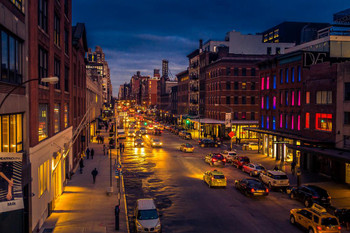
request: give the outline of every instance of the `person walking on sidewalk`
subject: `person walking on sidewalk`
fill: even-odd
[[[86,152],[87,159],[89,159],[90,152],[90,148],[89,150],[88,146],[85,152]]]
[[[291,170],[293,177],[295,174],[295,170],[296,164],[294,160],[291,164]]]
[[[123,142],[122,144],[122,152],[124,152],[125,148],[125,144]]]
[[[122,143],[119,143],[119,145],[120,155],[122,152]]]
[[[93,160],[94,153],[94,149],[92,147],[91,152],[91,157]]]
[[[103,152],[104,156],[106,153],[106,149],[107,149],[105,144],[103,144]]]
[[[83,159],[82,157],[79,163],[80,171],[80,175],[81,173],[82,175],[84,166]]]
[[[93,184],[95,184],[96,178],[96,177],[98,174],[98,172],[96,168],[94,168],[94,169],[91,173],[93,177]]]

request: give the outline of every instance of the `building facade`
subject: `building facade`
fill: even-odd
[[[188,70],[186,70],[181,72],[176,75],[178,82],[177,94],[178,96],[177,110],[177,114],[182,115],[188,115],[189,111],[189,84],[190,80],[189,77]]]

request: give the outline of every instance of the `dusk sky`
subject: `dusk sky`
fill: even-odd
[[[198,48],[198,39],[209,40],[223,40],[227,31],[237,30],[244,34],[261,32],[284,21],[324,22],[331,23],[333,14],[346,9],[350,7],[349,0],[244,0],[129,0],[73,0],[73,26],[78,22],[86,23],[88,46],[94,50],[96,45],[101,46],[106,56],[111,72],[111,79],[113,87],[113,95],[117,97],[119,85],[130,81],[131,76],[138,71],[143,75],[152,75],[155,68],[161,69],[161,59],[169,59],[169,70],[173,77],[178,73],[186,69],[188,65],[187,54]]]

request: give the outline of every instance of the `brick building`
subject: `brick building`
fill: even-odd
[[[176,75],[178,82],[177,96],[178,96],[177,110],[177,114],[182,115],[187,115],[189,112],[189,81],[190,83],[189,77],[188,70],[186,70],[181,72]]]

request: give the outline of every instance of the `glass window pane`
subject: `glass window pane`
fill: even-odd
[[[23,144],[23,140],[22,137],[23,139],[22,133],[23,135],[22,116],[21,114],[17,114],[16,116],[17,118],[17,122],[16,120],[17,126],[17,131],[16,135],[17,137],[16,141],[17,147],[17,152],[20,151],[22,151]]]
[[[38,131],[39,141],[40,141],[48,137],[48,105],[46,104],[39,104],[39,126]]]
[[[10,143],[10,152],[16,152],[16,131],[17,133],[16,126],[16,115],[10,115],[10,129],[9,133]]]
[[[13,37],[9,37],[9,68],[9,76],[10,82],[15,82],[15,50],[15,41]]]
[[[2,58],[1,71],[1,75],[2,75],[1,79],[4,81],[8,81],[8,36],[5,32],[1,32],[1,42],[2,40],[1,47]]]
[[[54,109],[54,133],[56,133],[60,131],[60,104],[55,104]]]
[[[3,152],[9,152],[9,117],[7,114],[6,116],[2,116],[2,134]]]

